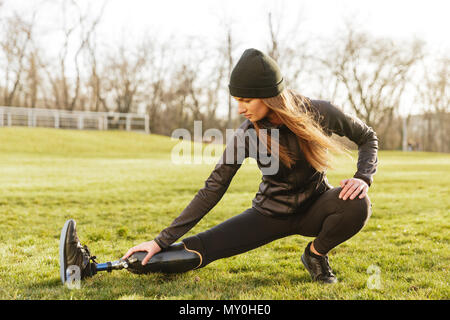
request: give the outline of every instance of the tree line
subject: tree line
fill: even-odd
[[[53,28],[42,28],[41,7],[27,9],[27,13],[8,10],[8,2],[0,0],[0,105],[71,110],[131,112],[145,112],[149,114],[150,128],[153,133],[169,135],[177,128],[193,129],[193,120],[203,120],[203,130],[210,128],[236,128],[244,119],[239,117],[227,88],[230,72],[247,45],[238,36],[232,17],[217,15],[221,31],[216,34],[216,41],[207,41],[198,37],[191,37],[176,41],[161,38],[157,32],[145,32],[137,42],[118,41],[113,43],[105,42],[99,30],[108,2],[96,7],[84,6],[74,0],[44,2],[52,6],[58,17]],[[422,151],[450,152],[449,105],[449,53],[432,53],[423,39],[398,40],[386,37],[377,37],[361,29],[353,22],[347,21],[343,29],[337,31],[333,38],[315,39],[303,32],[301,12],[293,25],[286,19],[283,11],[264,13],[266,21],[266,44],[261,48],[278,62],[289,87],[311,98],[329,100],[358,117],[374,129],[379,137],[381,149],[400,149],[405,142],[405,132],[409,133],[408,139],[420,140]],[[420,116],[412,116],[413,105],[420,110]],[[400,106],[409,107],[400,116]],[[54,42],[49,50],[48,39]]]

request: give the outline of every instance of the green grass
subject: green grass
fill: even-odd
[[[216,261],[202,269],[174,275],[151,274],[138,276],[124,270],[100,274],[83,282],[80,289],[71,290],[61,285],[59,275],[58,250],[60,231],[65,221],[70,218],[76,219],[81,241],[89,246],[100,262],[116,260],[132,246],[152,239],[179,214],[203,185],[215,164],[191,165],[173,165],[170,161],[170,150],[177,143],[166,137],[123,132],[100,132],[18,128],[0,128],[0,299],[315,299],[450,299],[449,273],[450,259],[449,241],[450,219],[450,154],[379,152],[380,165],[369,193],[373,206],[372,218],[360,233],[330,252],[331,265],[340,281],[337,285],[326,286],[311,282],[309,275],[300,262],[300,255],[310,238],[293,236],[279,240],[244,254]],[[259,184],[261,174],[255,164],[247,163],[240,169],[222,200],[187,236],[203,231],[248,208]],[[338,185],[339,181],[354,175],[356,156],[354,152],[354,161],[339,157],[335,170],[327,173],[331,184]],[[367,271],[370,266],[379,267],[381,287],[371,290],[367,285],[370,275]]]

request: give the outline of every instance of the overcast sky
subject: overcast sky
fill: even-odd
[[[284,27],[286,32],[299,21],[299,30],[308,36],[303,38],[330,38],[342,27],[345,19],[351,18],[356,24],[373,35],[390,37],[396,39],[411,40],[416,36],[426,41],[429,49],[438,54],[450,51],[450,21],[449,17],[450,7],[450,0],[313,0],[108,0],[99,29],[99,41],[110,44],[124,41],[140,41],[145,33],[158,34],[163,40],[170,36],[174,41],[190,36],[215,43],[224,37],[220,21],[226,17],[233,20],[233,27],[240,41],[240,52],[247,48],[254,47],[264,51],[268,42],[267,12],[271,11],[275,14],[283,13],[285,20]],[[45,20],[49,26],[57,21],[62,9],[57,4],[58,0],[4,0],[7,8],[22,12],[30,12],[30,8],[34,6],[39,8],[40,21]],[[78,0],[84,6],[90,6],[93,13],[97,12],[104,0]],[[46,48],[51,49],[53,41],[46,41]]]
[[[372,34],[409,39],[415,36],[421,37],[436,48],[443,50],[450,50],[450,38],[448,34],[450,27],[450,1],[444,0],[287,0],[106,0],[107,4],[100,28],[106,37],[114,38],[125,34],[130,38],[140,37],[142,33],[150,30],[169,35],[175,34],[183,37],[187,35],[215,39],[220,26],[219,21],[224,16],[232,17],[239,36],[244,42],[245,47],[260,47],[267,35],[267,19],[266,12],[270,10],[275,13],[284,10],[286,18],[286,25],[293,25],[296,19],[301,18],[301,30],[313,36],[326,37],[331,35],[342,26],[344,18],[350,17]],[[56,20],[54,15],[60,15],[60,7],[56,4],[59,0],[3,0],[8,8],[12,8],[24,12],[33,6],[44,8],[38,13],[47,17],[49,22]],[[77,2],[91,6],[94,12],[105,0],[79,0]]]
[[[448,34],[450,29],[450,1],[446,0],[331,0],[276,0],[271,1],[265,0],[158,0],[110,0],[105,15],[104,27],[115,30],[112,34],[118,34],[123,27],[135,34],[148,28],[156,28],[161,32],[207,37],[214,37],[218,27],[218,18],[225,15],[235,18],[236,30],[243,30],[239,36],[245,39],[245,47],[259,47],[267,35],[267,16],[263,13],[269,9],[279,11],[284,7],[287,14],[286,19],[288,24],[294,23],[293,19],[302,18],[302,30],[310,34],[325,37],[333,34],[336,29],[342,26],[344,17],[353,17],[367,30],[374,34],[409,39],[413,36],[421,37],[438,48],[450,49],[450,38]]]

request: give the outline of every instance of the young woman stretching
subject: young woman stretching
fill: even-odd
[[[128,269],[135,273],[156,272],[182,272],[203,267],[216,260],[246,252],[280,238],[295,234],[316,238],[308,244],[301,257],[302,262],[311,275],[313,280],[325,283],[338,282],[328,262],[328,252],[360,231],[371,216],[371,204],[367,194],[376,171],[378,142],[375,132],[358,119],[346,114],[329,102],[309,99],[285,87],[282,75],[276,62],[270,57],[255,49],[246,49],[231,73],[229,86],[230,93],[238,102],[238,112],[248,118],[242,124],[202,188],[179,216],[152,241],[142,243],[128,250],[122,259],[126,260],[134,254],[141,253],[142,267]],[[221,199],[245,157],[252,157],[250,145],[255,145],[255,139],[263,142],[279,163],[277,171],[267,173],[267,166],[257,157],[257,163],[263,174],[262,181],[250,208],[241,213],[210,229],[175,243],[181,237],[196,225]],[[329,137],[333,133],[347,137],[358,145],[357,171],[353,177],[340,181],[340,187],[333,187],[327,182],[326,171],[330,167],[329,151],[339,152],[344,149]],[[82,278],[95,275],[97,267],[86,246],[80,245],[73,222],[69,229],[65,244],[66,265],[74,264],[80,266]],[[248,133],[251,129],[257,133],[254,140]],[[270,134],[278,129],[278,136]]]

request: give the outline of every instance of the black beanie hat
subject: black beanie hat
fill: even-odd
[[[229,89],[232,96],[247,98],[266,98],[275,96],[282,92],[284,88],[284,81],[280,70],[276,62],[269,56],[256,49],[251,48],[246,50],[245,50],[241,57],[232,71],[230,78]]]

